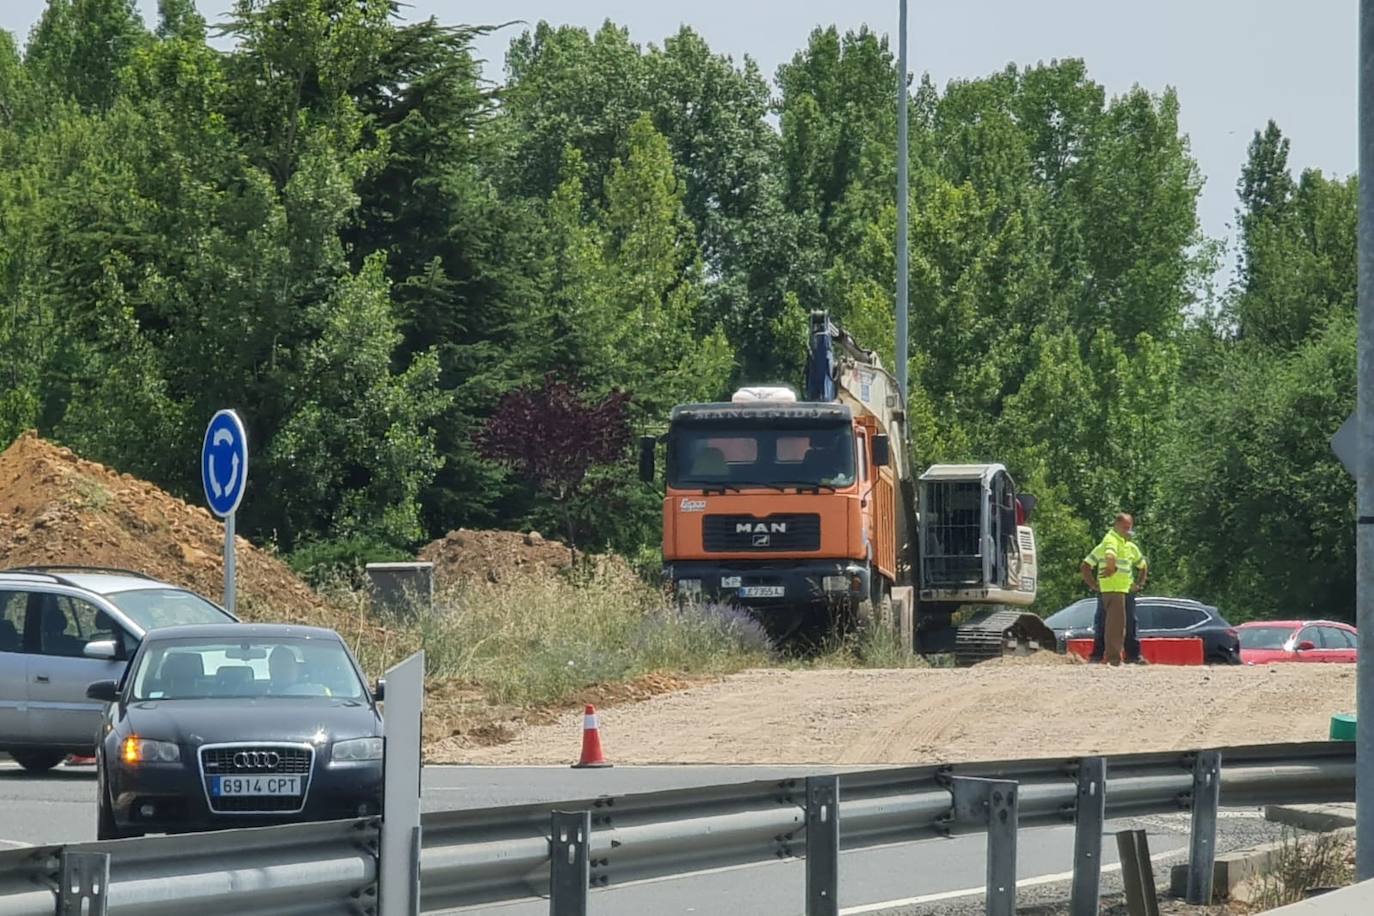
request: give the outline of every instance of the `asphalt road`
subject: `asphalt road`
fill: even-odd
[[[604,770],[573,770],[567,767],[425,767],[423,809],[440,810],[563,800],[824,772],[843,772],[843,768],[740,767],[679,767],[620,767]],[[952,912],[975,912],[985,875],[985,839],[980,835],[885,846],[841,855],[841,902],[845,915]],[[642,913],[673,914],[751,913],[760,916],[794,916],[802,911],[803,865],[797,860],[715,872],[684,879],[630,884],[595,892],[595,911],[604,916],[637,916]],[[91,767],[62,767],[38,776],[25,773],[7,759],[0,764],[0,848],[32,844],[83,841],[94,839],[94,773]],[[1018,840],[1019,897],[1067,898],[1073,836],[1071,825],[1022,830]],[[1104,890],[1110,890],[1118,869],[1113,832],[1130,827],[1148,829],[1160,879],[1167,878],[1166,860],[1182,861],[1187,855],[1188,815],[1182,814],[1108,823],[1104,845]],[[1222,850],[1277,839],[1279,829],[1263,820],[1257,811],[1223,811],[1217,843]],[[534,901],[467,911],[516,916],[547,914],[547,900]]]

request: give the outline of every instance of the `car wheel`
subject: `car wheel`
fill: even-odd
[[[119,832],[114,819],[113,808],[103,776],[99,781],[98,813],[97,822],[97,840],[119,839]]]
[[[98,761],[97,766],[99,767],[98,792],[97,840],[119,839],[140,836],[143,834],[134,831],[120,830],[114,818],[114,811],[112,802],[104,776],[104,766],[103,761]]]
[[[44,772],[50,770],[62,762],[68,756],[65,752],[37,749],[24,750],[14,749],[10,751],[10,756],[24,769],[31,772]]]

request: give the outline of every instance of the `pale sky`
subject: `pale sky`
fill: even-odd
[[[1182,125],[1206,181],[1199,213],[1205,233],[1216,238],[1230,237],[1236,202],[1235,185],[1251,134],[1272,117],[1292,142],[1290,164],[1297,170],[1311,166],[1343,178],[1357,169],[1356,103],[1357,3],[1353,0],[1158,0],[1126,4],[1117,0],[910,0],[909,67],[916,74],[929,73],[937,84],[985,75],[1013,62],[1022,65],[1068,57],[1083,57],[1090,76],[1116,95],[1138,83],[1155,93],[1172,85],[1180,95]],[[405,18],[435,18],[450,23],[493,24],[517,19],[598,27],[607,17],[628,28],[634,42],[658,44],[685,23],[700,33],[717,53],[753,57],[768,77],[801,47],[815,26],[834,24],[845,30],[865,25],[896,40],[898,0],[847,0],[841,4],[808,0],[699,0],[685,5],[625,0],[411,0]],[[44,0],[0,0],[0,26],[23,40],[45,6]],[[505,48],[522,27],[514,25],[477,45],[491,79],[503,77]],[[200,9],[213,24],[230,5],[230,0],[199,0]],[[138,0],[149,24],[155,22],[156,0]]]

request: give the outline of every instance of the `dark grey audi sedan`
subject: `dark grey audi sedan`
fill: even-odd
[[[173,626],[148,633],[120,680],[91,683],[87,696],[107,703],[97,745],[98,839],[375,815],[381,811],[383,747],[382,718],[377,707],[384,684],[370,691],[359,665],[341,638],[332,630],[284,625],[226,625]]]

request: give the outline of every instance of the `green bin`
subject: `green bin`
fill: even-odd
[[[1349,714],[1336,714],[1331,717],[1330,730],[1330,739],[1341,741],[1354,741],[1356,736],[1356,716]]]

